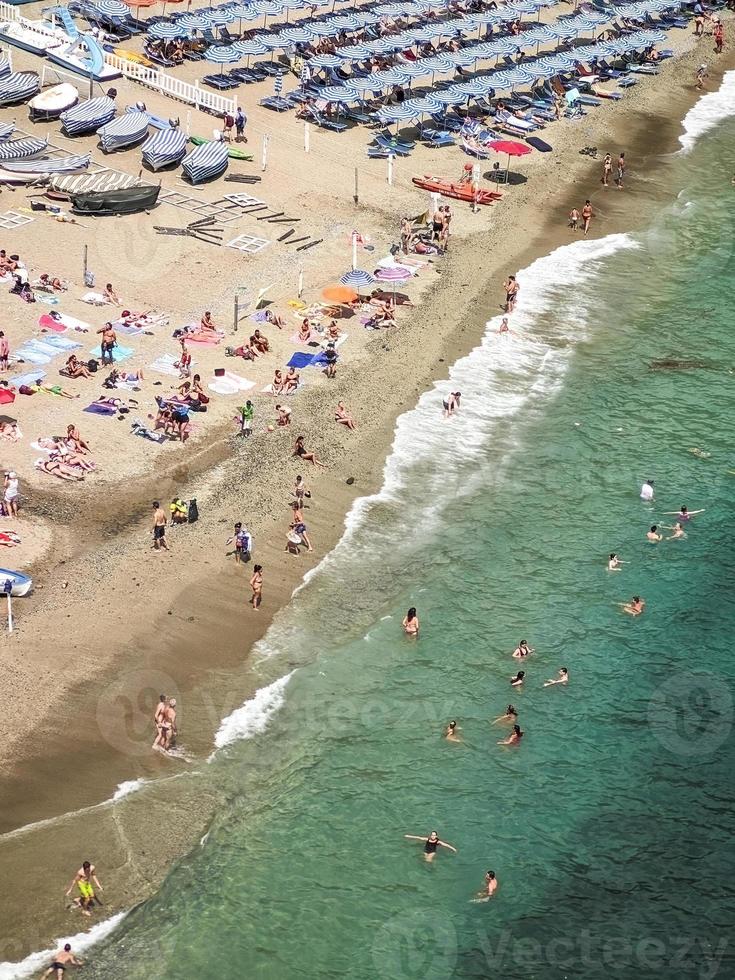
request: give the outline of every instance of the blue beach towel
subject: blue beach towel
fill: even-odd
[[[50,363],[52,357],[28,346],[19,348],[15,351],[15,355],[25,361],[33,364],[44,365]]]
[[[299,369],[304,368],[312,364],[313,359],[315,355],[310,353],[296,352],[287,363],[287,367],[293,367]]]
[[[40,370],[38,371],[13,377],[9,379],[12,384],[18,387],[24,385],[29,386],[34,384],[37,380],[46,378],[46,372]]]
[[[128,348],[121,345],[118,345],[113,348],[112,357],[114,362],[118,363],[132,356],[134,352],[133,348]],[[100,355],[100,346],[98,345],[90,349],[90,354],[99,357]]]

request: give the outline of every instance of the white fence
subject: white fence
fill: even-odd
[[[4,22],[9,21],[15,21],[24,20],[18,9],[18,7],[5,2],[0,2],[0,21]]]
[[[200,88],[198,82],[191,84],[173,77],[154,67],[148,67],[107,52],[105,56],[106,63],[120,72],[125,77],[179,101],[219,115],[230,114],[234,116],[237,106],[237,100]]]

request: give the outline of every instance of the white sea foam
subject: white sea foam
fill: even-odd
[[[246,739],[265,731],[270,720],[285,702],[285,690],[295,671],[292,671],[269,685],[256,691],[255,695],[222,721],[214,739],[216,748],[221,748],[239,740]]]
[[[55,953],[67,943],[71,945],[73,954],[78,955],[104,939],[112,933],[126,916],[128,912],[121,912],[92,927],[89,931],[59,938],[51,948],[40,952],[32,953],[23,960],[15,963],[7,962],[0,963],[0,980],[14,980],[31,976],[48,967]]]
[[[722,83],[718,91],[703,95],[687,114],[682,122],[684,132],[678,137],[683,149],[679,152],[687,152],[692,149],[699,137],[715,126],[723,119],[735,114],[735,71],[728,71],[723,77]]]
[[[124,781],[118,785],[111,799],[112,802],[116,802],[141,789],[149,780],[139,778],[134,780]]]

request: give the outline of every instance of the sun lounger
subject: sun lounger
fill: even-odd
[[[202,79],[202,82],[210,87],[220,90],[229,90],[239,87],[240,82],[224,74],[205,75]]]
[[[456,139],[447,131],[431,130],[424,130],[422,134],[422,140],[428,147],[436,148],[456,145]]]
[[[261,99],[258,104],[274,111],[281,112],[288,111],[294,107],[287,97],[273,96],[272,96]]]
[[[329,118],[323,115],[316,110],[312,108],[311,113],[314,122],[320,127],[336,132],[342,132],[348,129],[347,124]]]

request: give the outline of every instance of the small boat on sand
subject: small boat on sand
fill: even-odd
[[[490,205],[503,196],[499,193],[482,189],[474,190],[471,181],[454,181],[447,177],[424,175],[424,177],[414,177],[412,181],[414,185],[430,192],[470,203],[476,202],[477,204]]]
[[[228,155],[230,159],[237,159],[247,161],[252,161],[253,157],[252,153],[248,153],[242,148],[228,144]],[[204,145],[210,142],[214,142],[202,137],[196,136],[190,136],[189,141],[196,146]]]
[[[28,102],[30,120],[35,121],[49,121],[57,118],[65,111],[73,107],[79,101],[79,94],[75,86],[69,83],[63,83],[47,89],[41,92]]]
[[[156,205],[161,189],[160,185],[142,185],[105,191],[75,193],[71,194],[71,209],[74,214],[107,215],[133,214],[148,210]]]
[[[11,596],[16,597],[21,597],[26,595],[31,591],[33,584],[31,577],[21,572],[4,568],[0,568],[0,594],[6,595],[9,588]]]

